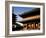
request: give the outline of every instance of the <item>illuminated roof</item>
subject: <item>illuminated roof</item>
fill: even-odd
[[[22,23],[26,22],[30,22],[28,21],[33,22],[37,22],[38,21],[39,23],[40,19],[40,15],[36,15],[38,16],[34,16],[27,18],[25,18],[17,22],[22,22]]]

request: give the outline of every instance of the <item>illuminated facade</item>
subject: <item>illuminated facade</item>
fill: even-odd
[[[30,29],[28,30],[33,29],[40,29],[40,8],[36,8],[38,9],[35,9],[31,11],[24,13],[18,16],[24,17],[23,18],[23,20],[17,22],[19,22],[25,24],[23,25],[23,29]]]

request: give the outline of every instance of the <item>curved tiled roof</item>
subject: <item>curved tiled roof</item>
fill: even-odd
[[[40,15],[40,8],[37,8],[33,10],[25,13],[23,13],[20,15],[18,15],[24,18],[31,16],[38,15]]]

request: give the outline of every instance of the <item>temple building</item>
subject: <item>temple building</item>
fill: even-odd
[[[24,19],[17,21],[16,20],[16,15],[14,14],[12,14],[12,31],[25,30],[40,30],[40,8],[36,8],[31,11],[25,12],[21,14],[18,15]]]
[[[40,8],[37,8],[33,10],[25,13],[25,12],[19,15],[19,16],[23,18],[20,22],[19,20],[18,22],[23,23],[23,29],[27,30],[27,29],[31,30],[32,29],[36,30],[34,29],[40,30]]]

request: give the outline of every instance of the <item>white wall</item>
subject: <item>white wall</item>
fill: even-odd
[[[4,0],[0,0],[0,38],[4,38],[5,32],[5,9],[4,4]]]
[[[5,3],[4,0],[0,0],[0,38],[4,38],[5,35]],[[16,37],[16,38],[46,38],[46,30],[45,30],[45,35],[40,35],[40,36],[26,36],[26,37]],[[31,2],[32,1],[32,2],[43,2],[46,3],[45,0],[19,0],[19,1]],[[46,29],[46,26],[45,26],[45,29]],[[13,38],[12,36],[11,38]],[[15,1],[18,1],[18,0]],[[46,7],[46,4],[45,4]],[[46,20],[45,21],[46,22]],[[14,1],[14,0],[13,0]],[[46,9],[46,8],[45,8]],[[45,11],[46,12],[46,11]],[[46,14],[46,13],[45,14]],[[46,15],[45,15],[46,16]],[[46,19],[46,18],[45,19]],[[45,25],[46,25],[46,24]],[[14,38],[15,38],[15,37]]]

